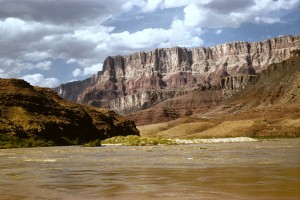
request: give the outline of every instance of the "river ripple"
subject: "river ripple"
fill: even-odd
[[[297,139],[281,139],[274,141],[234,143],[200,144],[165,146],[132,147],[116,146],[106,146],[95,148],[85,148],[77,146],[67,147],[53,147],[18,149],[0,149],[0,199],[71,199],[186,199],[295,199],[300,199],[300,138]]]

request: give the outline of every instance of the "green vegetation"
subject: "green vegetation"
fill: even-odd
[[[97,139],[96,140],[88,142],[89,143],[85,143],[81,146],[86,147],[97,147],[101,146],[101,140]]]
[[[154,137],[142,138],[138,136],[134,135],[131,135],[127,136],[117,136],[103,140],[102,143],[103,144],[120,144],[126,146],[142,146],[159,145],[169,145],[176,144],[171,140],[167,139],[158,137]]]
[[[5,134],[1,134],[0,132],[0,149],[14,148],[31,147],[40,147],[53,146],[54,144],[55,143],[51,141],[47,141],[43,139],[26,138],[26,139],[13,136],[9,136]]]

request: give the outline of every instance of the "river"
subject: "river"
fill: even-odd
[[[0,149],[0,200],[37,199],[73,200],[82,199],[190,199],[276,199],[300,199],[300,138],[295,139],[282,139],[259,142],[223,143],[197,144],[165,146],[148,146],[138,147],[116,146],[106,146],[90,148],[77,146],[16,149]]]

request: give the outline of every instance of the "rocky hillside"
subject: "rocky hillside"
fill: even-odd
[[[114,112],[109,110],[85,106],[64,100],[57,95],[53,90],[32,86],[28,83],[22,80],[14,79],[0,79],[0,141],[11,137],[40,139],[48,141],[52,141],[54,145],[65,145],[75,143],[79,144],[98,139],[103,139],[114,136],[121,135],[138,135],[139,133],[135,126],[134,122],[125,119]]]
[[[257,75],[238,75],[234,76],[231,76],[220,79],[220,89],[206,89],[200,88],[192,90],[181,96],[168,99],[164,101],[159,102],[155,105],[147,109],[143,109],[136,112],[132,112],[124,116],[127,118],[135,121],[137,125],[153,124],[154,123],[165,122],[199,113],[202,113],[218,105],[237,92],[256,82],[260,77]]]
[[[202,47],[190,49],[178,47],[158,49],[148,52],[139,52],[126,56],[121,56],[109,57],[105,60],[102,71],[90,78],[83,81],[79,81],[60,85],[56,90],[61,97],[72,101],[90,105],[112,109],[122,114],[126,114],[151,107],[163,101],[186,94],[195,89],[218,89],[222,88],[236,90],[243,88],[249,81],[251,82],[255,79],[255,75],[265,69],[270,64],[280,62],[289,58],[291,50],[296,49],[300,47],[300,36],[285,36],[258,42],[236,42],[228,43],[212,47]],[[233,93],[230,92],[217,99],[221,99]]]
[[[234,76],[226,77],[220,81],[226,85],[222,90],[195,90],[185,95],[162,102],[149,109],[143,110],[128,115],[125,117],[136,122],[137,125],[143,125],[170,121],[179,118],[199,113],[203,113],[221,116],[225,114],[235,112],[239,110],[250,109],[254,109],[258,107],[268,107],[276,105],[282,106],[291,105],[294,103],[300,103],[300,59],[297,55],[289,59],[282,62],[270,65],[255,76],[251,75],[247,76]],[[253,115],[249,113],[249,117]]]
[[[156,113],[163,113],[164,103],[159,104],[152,109],[137,112],[130,115],[128,117],[135,120],[139,124],[150,124],[138,127],[141,132],[141,136],[159,136],[191,138],[212,137],[233,137],[240,136],[263,137],[300,137],[300,57],[293,57],[280,63],[270,65],[267,69],[261,71],[256,82],[247,86],[242,90],[234,94],[230,97],[224,100],[219,102],[219,105],[204,109],[199,113],[186,117],[182,117],[169,122],[159,123],[167,120]],[[179,113],[180,103],[171,106],[175,113]],[[204,98],[202,92],[198,92],[193,99]],[[171,102],[183,102],[176,98]],[[137,116],[149,116],[146,120]],[[158,124],[151,124],[153,120]]]

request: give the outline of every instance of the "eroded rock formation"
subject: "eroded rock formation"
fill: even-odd
[[[259,42],[235,42],[218,45],[214,47],[202,47],[189,49],[178,47],[159,49],[147,52],[138,52],[130,55],[109,57],[105,60],[102,71],[90,78],[83,81],[73,82],[61,85],[56,89],[59,95],[64,98],[76,102],[112,109],[120,113],[124,114],[151,107],[161,101],[172,98],[179,95],[184,95],[190,91],[196,89],[215,89],[238,90],[244,88],[247,84],[256,80],[255,75],[265,69],[270,64],[280,62],[289,58],[291,50],[300,48],[300,36],[284,36]]]

